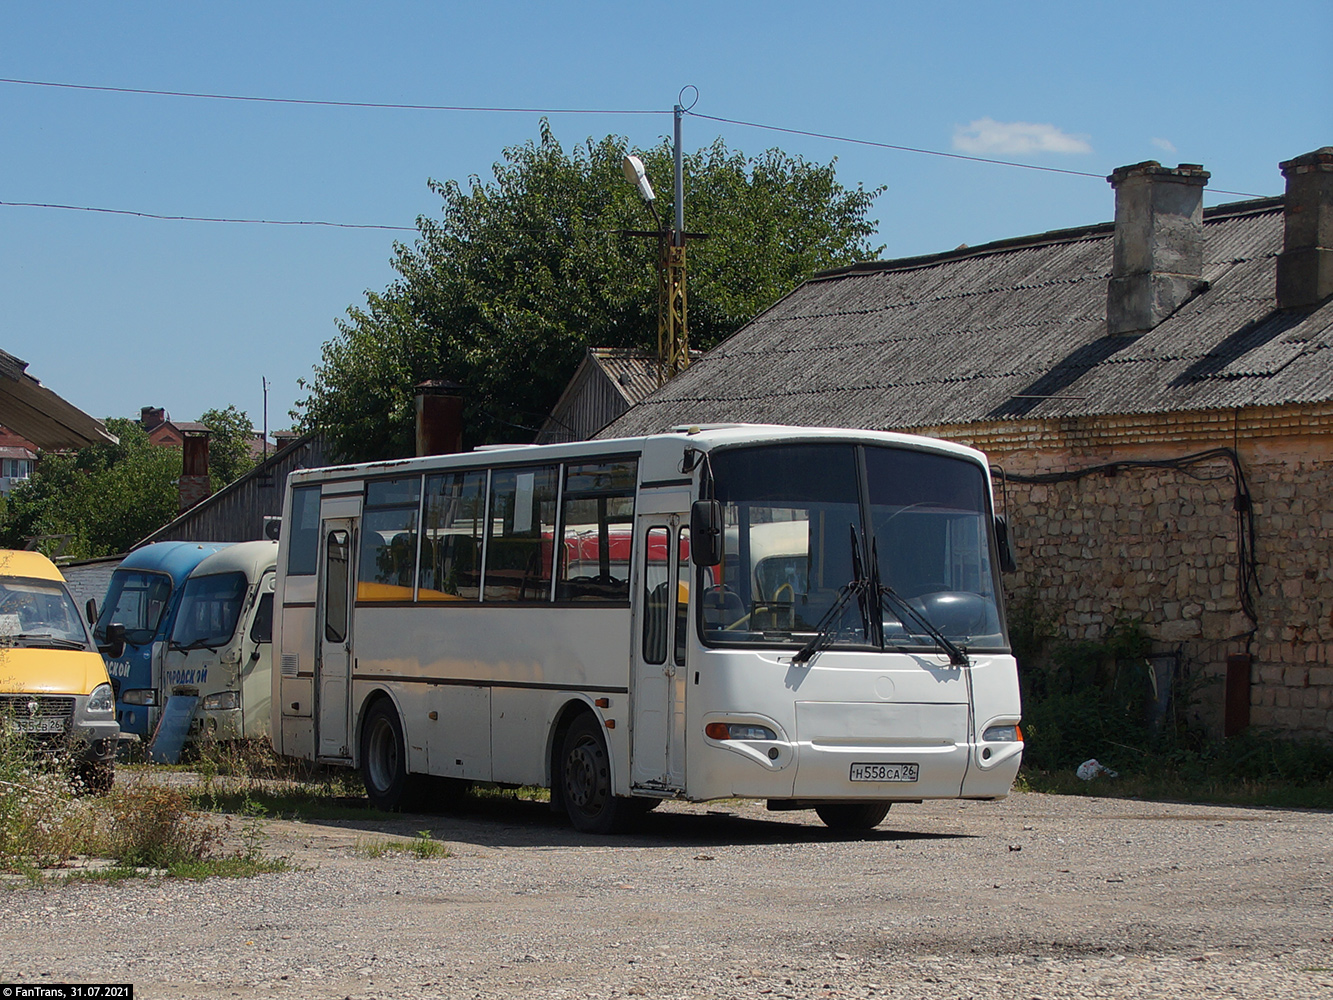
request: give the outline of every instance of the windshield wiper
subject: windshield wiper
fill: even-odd
[[[183,651],[187,653],[195,649],[206,648],[214,652],[222,646],[226,644],[226,640],[215,641],[205,637],[193,640],[190,643],[182,644],[173,640],[170,644],[171,649]]]
[[[53,648],[87,650],[87,643],[55,636],[49,633],[17,633],[2,637],[10,643],[21,641],[27,645]]]
[[[923,615],[914,608],[890,587],[882,585],[878,588],[882,610],[886,604],[891,604],[896,617],[906,625],[906,618],[911,618],[921,632],[933,640],[937,646],[947,654],[952,665],[959,666],[969,666],[970,662],[966,650],[951,641]]]
[[[831,644],[840,630],[832,628],[850,599],[855,595],[862,618],[863,628],[868,640],[872,637],[873,623],[879,620],[879,614],[869,614],[870,600],[869,595],[873,592],[874,582],[865,576],[859,545],[854,525],[849,525],[852,559],[853,579],[841,588],[834,603],[815,626],[815,634],[793,657],[792,664],[806,663],[815,653]],[[883,646],[881,621],[879,646]]]

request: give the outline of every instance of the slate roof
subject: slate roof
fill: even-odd
[[[923,257],[868,263],[821,274],[805,283],[607,427],[599,438],[659,431],[680,424],[737,421],[901,429],[1019,418],[1049,418],[1224,408],[1333,400],[1333,302],[1308,312],[1282,313],[1275,306],[1276,259],[1283,242],[1283,198],[1234,203],[1205,210],[1204,278],[1209,286],[1152,331],[1140,335],[1107,337],[1106,299],[1112,259],[1113,224],[1059,231]]]

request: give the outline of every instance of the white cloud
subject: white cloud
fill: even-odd
[[[1087,136],[1067,133],[1053,125],[1022,122],[998,122],[990,118],[976,119],[967,126],[956,126],[953,138],[953,149],[974,154],[1020,154],[1043,153],[1078,154],[1092,152]]]
[[[1177,149],[1175,145],[1167,139],[1163,138],[1153,138],[1151,141],[1153,145],[1166,152],[1173,155],[1177,154]]]

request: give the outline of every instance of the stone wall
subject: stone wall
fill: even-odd
[[[1333,407],[1322,406],[1048,421],[1005,422],[981,426],[928,428],[925,432],[980,447],[1010,476],[1063,473],[1116,463],[1173,461],[1214,448],[1234,448],[1251,497],[1255,538],[1251,621],[1241,598],[1247,526],[1235,509],[1236,479],[1229,457],[1221,456],[1180,468],[1118,467],[1070,481],[1032,484],[996,479],[997,508],[1007,508],[1019,571],[1005,579],[1009,600],[1035,599],[1071,639],[1097,639],[1120,618],[1138,620],[1162,651],[1179,651],[1197,694],[1191,713],[1212,732],[1222,731],[1223,678],[1228,654],[1250,654],[1250,724],[1297,736],[1333,739],[1333,449]]]

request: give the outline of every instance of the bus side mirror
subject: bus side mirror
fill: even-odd
[[[1012,573],[1017,571],[1017,566],[1011,549],[1007,519],[1003,516],[997,515],[994,519],[996,540],[1001,572]]]
[[[89,598],[86,603],[85,608],[85,616],[88,624],[91,626],[96,624],[97,616],[97,606],[94,598]]]
[[[715,566],[721,561],[722,511],[720,502],[715,500],[698,500],[692,505],[690,527],[690,550],[692,562],[698,566]]]
[[[112,623],[107,626],[106,637],[106,643],[98,646],[99,652],[114,659],[118,658],[124,654],[126,630],[122,623]]]
[[[263,529],[265,538],[276,541],[280,540],[281,524],[281,518],[276,516],[264,516]]]

